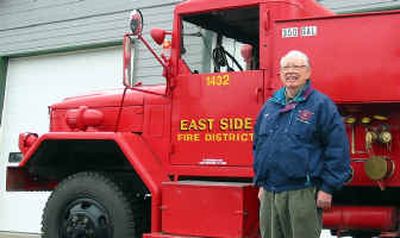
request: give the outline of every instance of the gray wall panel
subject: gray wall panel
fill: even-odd
[[[396,9],[400,8],[400,1],[396,0],[321,0],[317,2],[319,2],[328,8],[329,8],[334,11],[339,13],[354,12],[371,11],[389,9]]]
[[[135,0],[137,1],[127,0],[110,1],[100,0],[60,0],[56,1],[46,0],[37,1],[27,0],[2,0],[0,3],[0,55],[9,55],[34,52],[45,50],[51,50],[63,47],[78,46],[92,44],[100,44],[110,42],[120,41],[124,32],[128,31],[128,25],[127,21],[130,11],[135,8],[139,8],[150,15],[145,17],[153,20],[148,21],[153,25],[168,26],[169,22],[165,23],[163,19],[165,15],[172,15],[173,6],[178,0],[157,1],[153,0]]]
[[[98,16],[114,14],[127,11],[133,8],[145,8],[165,5],[169,5],[178,1],[145,1],[119,0],[115,1],[95,0],[60,0],[54,1],[50,0],[32,1],[27,1],[23,0],[24,4],[6,6],[9,1],[0,1],[0,16],[1,20],[0,30],[9,29],[20,27],[27,27],[44,24],[50,24],[65,21],[69,21],[81,18],[85,19]]]

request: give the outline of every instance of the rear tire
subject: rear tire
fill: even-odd
[[[80,237],[89,238],[125,238],[139,237],[142,229],[136,224],[142,224],[141,221],[143,214],[133,214],[133,211],[138,211],[143,210],[135,206],[135,205],[122,190],[118,183],[105,174],[94,172],[80,172],[69,177],[62,181],[53,192],[47,202],[43,213],[42,222],[42,238],[76,238]]]

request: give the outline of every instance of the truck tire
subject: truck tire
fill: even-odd
[[[142,210],[131,206],[136,206],[122,190],[118,183],[105,174],[96,172],[81,172],[68,177],[60,183],[51,195],[47,202],[43,213],[42,222],[42,238],[73,238],[77,237],[94,238],[125,238],[139,237],[137,230],[141,229],[135,225],[140,221],[142,214],[133,214],[134,210]]]

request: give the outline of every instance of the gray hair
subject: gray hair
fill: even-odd
[[[305,60],[304,61],[308,68],[310,65],[310,64],[308,56],[304,53],[300,51],[296,50],[291,50],[281,58],[280,62],[280,66],[283,67],[285,62],[290,58],[294,58],[299,59]]]

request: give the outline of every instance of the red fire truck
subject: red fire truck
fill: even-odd
[[[350,143],[353,178],[342,190],[334,195],[334,207],[324,213],[324,226],[337,235],[399,237],[400,172],[398,168],[400,159],[400,11],[340,15],[336,15],[320,6],[312,0],[190,0],[176,6],[172,31],[154,28],[151,32],[152,39],[162,46],[161,53],[154,50],[142,35],[143,19],[139,11],[134,11],[131,16],[132,32],[124,36],[124,89],[70,98],[50,106],[50,132],[39,136],[32,132],[20,134],[19,145],[23,157],[18,166],[9,166],[7,170],[7,190],[12,191],[52,191],[43,213],[42,229],[44,237],[112,237],[116,238],[133,237],[161,238],[184,237],[258,237],[258,211],[257,188],[252,187],[252,143],[255,118],[262,105],[280,85],[278,73],[280,56],[292,49],[301,50],[310,56],[313,72],[313,85],[335,101],[345,121]],[[166,81],[163,85],[145,86],[132,77],[133,44],[143,43],[163,68]]]

